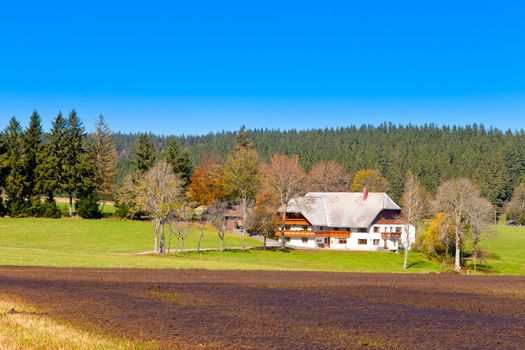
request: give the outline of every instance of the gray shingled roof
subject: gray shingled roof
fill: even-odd
[[[385,193],[368,193],[367,199],[363,201],[363,192],[311,192],[300,198],[291,201],[287,211],[290,212],[299,212],[314,226],[341,227],[356,227],[358,228],[369,227],[372,222],[382,210],[400,210],[401,208]]]

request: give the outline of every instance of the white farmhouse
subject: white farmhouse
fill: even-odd
[[[288,245],[296,247],[359,250],[371,251],[382,250],[396,251],[400,248],[404,249],[407,245],[407,233],[409,239],[408,243],[409,249],[415,240],[415,227],[407,224],[399,218],[402,209],[385,193],[368,193],[365,189],[364,193],[335,192],[312,192],[291,202],[286,210],[285,233],[285,239]],[[276,227],[275,233],[281,241],[281,227]]]

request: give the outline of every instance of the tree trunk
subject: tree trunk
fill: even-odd
[[[165,242],[164,229],[164,225],[162,224],[160,224],[160,253],[163,254],[165,253]]]
[[[405,247],[404,258],[403,269],[407,269],[408,253],[409,255],[408,249],[410,245],[409,242],[409,238],[410,234],[409,231],[409,227],[407,224],[405,227],[405,235],[406,233],[405,242]]]
[[[183,237],[181,240],[181,253],[184,253],[184,243],[185,239]]]
[[[199,233],[199,237],[197,243],[197,252],[201,252],[200,251],[201,240],[203,236],[203,230],[201,226],[199,229],[200,230]]]
[[[241,202],[242,211],[243,219],[242,239],[242,251],[245,252],[245,241],[247,220],[247,201],[244,197]]]
[[[158,242],[159,230],[159,226],[158,221],[156,224],[155,222],[154,233],[154,252],[157,253],[158,253]]]
[[[286,248],[285,235],[285,223],[287,206],[285,205],[284,209],[283,210],[281,221],[281,246],[283,249]]]
[[[265,232],[264,236],[263,245],[263,249],[266,249],[267,247],[267,233]]]
[[[474,257],[474,270],[476,273],[477,269],[477,248],[474,252],[473,259]]]
[[[73,215],[73,199],[72,194],[69,194],[69,216],[72,217]]]
[[[168,253],[171,253],[171,245],[172,233],[170,228],[170,230],[168,242],[168,250],[167,248]]]
[[[223,252],[224,250],[224,235],[222,235],[221,238],[221,244],[220,251]]]
[[[460,241],[460,235],[459,233],[460,227],[456,226],[455,235],[456,240],[455,255],[455,262],[454,269],[459,272],[460,270],[461,272],[461,265],[460,256],[461,252]]]

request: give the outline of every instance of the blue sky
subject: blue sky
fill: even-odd
[[[77,109],[89,129],[98,113],[103,113],[113,129],[126,132],[147,131],[166,134],[197,134],[226,129],[233,130],[246,123],[247,127],[306,128],[382,122],[456,124],[477,123],[515,129],[525,128],[525,5],[517,1],[229,1],[150,1],[141,3],[88,1],[12,2],[0,5],[0,128],[15,114],[24,124],[33,109],[40,111],[47,129],[57,110]]]

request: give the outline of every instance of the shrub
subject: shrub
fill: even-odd
[[[8,213],[10,217],[28,217],[32,216],[31,208],[32,204],[30,201],[25,201],[22,200],[18,201],[8,201],[7,203],[7,207]]]
[[[128,205],[123,203],[117,203],[119,202],[115,203],[115,213],[121,218],[127,218],[130,214],[130,209]]]
[[[62,215],[61,211],[57,205],[55,201],[43,201],[37,200],[32,203],[31,210],[31,216],[39,217],[54,218],[60,218]]]
[[[7,213],[7,208],[5,207],[3,199],[0,196],[0,217],[2,217],[6,215]]]
[[[38,198],[33,198],[26,201],[13,201],[8,203],[8,212],[11,217],[37,217],[60,218],[62,213],[54,201],[42,201]]]
[[[89,193],[79,197],[75,204],[75,208],[78,215],[83,218],[95,218],[97,219],[102,217],[102,214],[99,208],[99,203],[98,205],[99,198],[97,194],[93,193]]]

